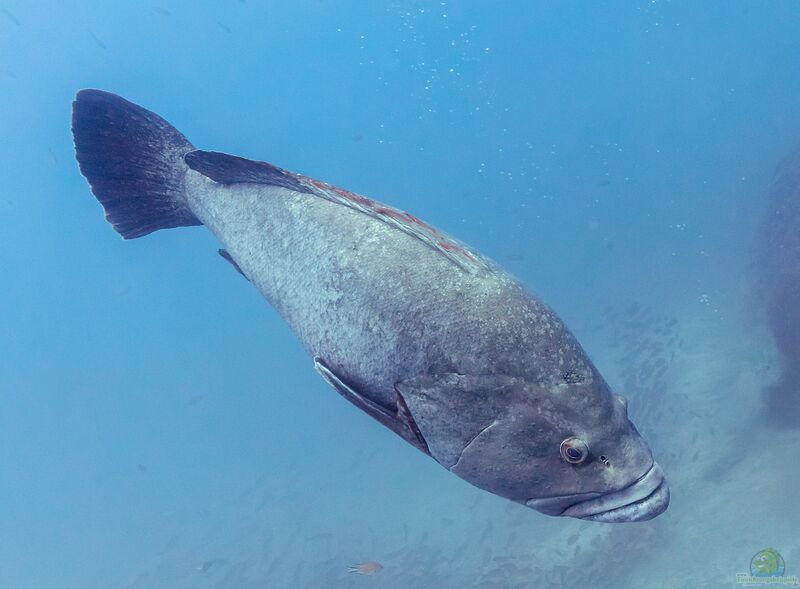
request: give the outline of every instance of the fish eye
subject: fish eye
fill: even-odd
[[[589,453],[588,446],[584,441],[579,438],[573,436],[566,439],[561,443],[560,450],[560,454],[564,460],[572,464],[578,464],[584,462],[588,456]]]

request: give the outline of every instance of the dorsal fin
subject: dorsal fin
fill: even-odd
[[[197,150],[189,153],[184,157],[185,162],[192,170],[196,171],[221,184],[248,183],[255,183],[282,187],[299,192],[309,192],[308,188],[299,181],[294,174],[268,163],[248,159],[223,153]]]
[[[239,273],[249,281],[249,279],[244,273],[236,261],[232,257],[228,251],[224,249],[219,249],[218,251],[219,255],[233,266],[235,270]]]

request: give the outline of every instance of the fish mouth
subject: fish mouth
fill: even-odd
[[[603,495],[595,493],[527,501],[527,505],[551,515],[560,515],[592,521],[618,523],[650,520],[664,512],[669,505],[670,493],[663,471],[655,461],[648,471],[629,486],[617,491]],[[560,512],[554,512],[557,505],[561,507]]]

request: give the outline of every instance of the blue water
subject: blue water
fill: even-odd
[[[764,387],[777,378],[776,352],[752,294],[751,250],[775,168],[800,142],[800,2],[574,2],[292,1],[125,2],[1,0],[0,10],[0,588],[102,588],[487,587],[731,588],[758,551],[773,547],[785,558],[787,576],[800,571],[797,430],[761,421]],[[164,116],[199,147],[261,159],[393,204],[448,231],[505,266],[560,312],[614,389],[630,396],[631,414],[667,473],[674,497],[667,513],[647,523],[609,525],[547,517],[468,486],[342,400],[319,378],[294,336],[257,292],[217,256],[215,238],[203,228],[176,229],[125,243],[113,232],[75,164],[70,127],[71,100],[85,86],[113,91]],[[379,561],[384,570],[364,578],[347,573],[348,564]]]

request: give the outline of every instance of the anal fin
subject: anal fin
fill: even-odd
[[[219,255],[233,266],[235,270],[239,273],[246,279],[249,281],[249,279],[244,273],[236,261],[232,257],[228,251],[224,249],[219,249],[218,251]]]
[[[342,396],[353,404],[426,454],[431,455],[426,443],[407,408],[406,403],[398,392],[397,412],[393,412],[358,393],[335,374],[324,362],[321,358],[315,356],[314,361],[316,371]]]

